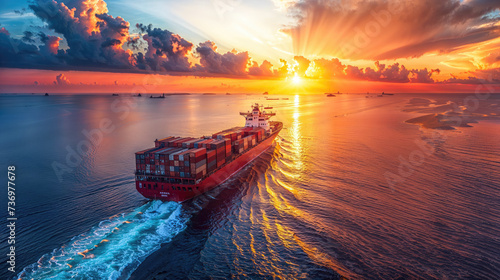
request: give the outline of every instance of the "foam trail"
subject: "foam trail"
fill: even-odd
[[[180,204],[173,202],[152,201],[127,214],[115,215],[106,220],[102,221],[88,232],[74,237],[69,243],[44,255],[35,263],[25,268],[17,277],[21,279],[127,279],[130,275],[146,257],[159,248],[161,243],[168,242],[175,236],[186,228],[189,216],[182,212]]]

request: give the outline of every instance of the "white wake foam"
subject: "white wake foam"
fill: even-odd
[[[17,278],[26,279],[127,279],[130,275],[145,258],[160,247],[161,243],[169,242],[175,236],[186,228],[189,216],[181,211],[181,205],[174,202],[168,202],[152,201],[127,214],[116,215],[106,220],[102,221],[88,232],[74,237],[69,243],[44,255],[35,263],[23,269]]]

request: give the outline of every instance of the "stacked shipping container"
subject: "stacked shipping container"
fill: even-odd
[[[155,147],[141,151],[136,153],[136,167],[138,175],[153,176],[161,176],[168,180],[176,180],[191,179],[198,180],[213,172],[225,164],[233,160],[233,157],[254,146],[263,139],[265,132],[264,128],[256,127],[237,127],[211,135],[213,138],[169,137],[155,141]]]

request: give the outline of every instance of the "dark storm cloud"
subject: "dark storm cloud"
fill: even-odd
[[[18,39],[12,38],[9,33],[5,28],[0,28],[0,67],[33,67],[32,65],[36,63],[45,63],[44,58],[40,55],[39,50],[37,47],[31,44],[28,44]]]
[[[196,48],[196,51],[200,58],[200,62],[201,66],[197,64],[197,70],[213,73],[237,75],[246,75],[246,70],[250,63],[250,58],[248,52],[238,52],[234,50],[231,52],[227,52],[223,54],[218,53],[215,43],[210,41],[208,41],[199,44]]]
[[[22,37],[22,41],[28,43],[33,43],[36,41],[32,38],[34,38],[34,34],[30,31],[25,31],[23,32],[24,36]]]
[[[178,35],[166,30],[158,28],[154,28],[150,25],[137,24],[136,27],[144,34],[142,38],[147,42],[148,46],[145,54],[139,53],[137,57],[137,67],[144,70],[163,71],[172,71],[187,72],[192,71],[188,58],[192,52],[193,44]],[[137,40],[133,39],[128,41],[128,44],[137,45]]]
[[[53,1],[47,1],[39,0],[32,3],[30,7],[38,17],[48,24],[48,27],[58,33],[63,35],[69,48],[64,52],[59,55],[63,57],[66,64],[73,66],[89,66],[103,68],[110,68],[133,69],[132,53],[120,48],[122,44],[127,41],[129,24],[120,17],[114,18],[107,14],[107,10],[106,3],[101,0],[75,2],[72,6],[66,6],[66,4]]]

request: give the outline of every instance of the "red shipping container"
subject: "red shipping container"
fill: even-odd
[[[176,137],[171,139],[170,139],[166,141],[165,142],[165,146],[168,147],[175,147],[174,143],[179,139],[181,139],[180,137]]]
[[[202,171],[202,172],[197,173],[195,177],[196,180],[203,178],[203,177],[206,173]]]
[[[203,142],[202,143],[202,147],[208,149],[206,150],[210,149],[211,145],[211,143],[212,143],[216,140],[212,139],[209,139]]]
[[[168,147],[168,142],[179,138],[181,137],[168,136],[170,137],[168,137],[158,140],[159,146]]]
[[[221,159],[225,159],[226,156],[225,151],[224,152],[217,154],[216,159],[218,161],[223,160]]]
[[[206,144],[205,146],[204,144],[209,142],[213,140],[211,139],[205,139],[205,140],[198,142],[197,143],[198,148],[206,148]]]
[[[196,158],[203,155],[207,153],[207,150],[204,148],[200,148],[196,149],[190,150],[190,157],[192,157]]]
[[[225,140],[217,140],[213,142],[212,142],[210,146],[210,149],[217,149],[224,146],[225,144]]]
[[[182,147],[182,143],[190,140],[194,138],[185,137],[181,137],[183,138],[178,138],[170,142],[169,141],[170,145],[170,146],[175,147]]]
[[[225,159],[220,160],[222,161],[217,161],[217,168],[221,167],[224,163],[225,165]]]
[[[187,141],[183,143],[182,142],[182,147],[185,148],[192,148],[194,147],[194,143],[200,139],[193,139],[188,141]]]
[[[207,158],[213,156],[217,155],[216,154],[216,150],[209,150],[211,151],[207,151]]]

